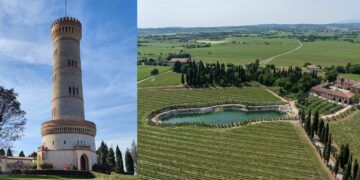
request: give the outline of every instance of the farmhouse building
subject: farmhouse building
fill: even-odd
[[[321,68],[319,66],[312,64],[313,65],[309,65],[306,67],[306,71],[309,72],[321,72]]]
[[[191,59],[189,58],[173,58],[169,61],[169,65],[171,66],[175,66],[174,65],[177,61],[182,63],[186,63]]]
[[[339,80],[335,82],[326,82],[316,86],[312,88],[310,92],[317,95],[321,96],[334,101],[339,102],[346,104],[348,104],[352,103],[351,101],[352,97],[356,94],[353,93],[359,93],[360,91],[353,90],[357,88],[356,84],[350,83],[350,81]]]

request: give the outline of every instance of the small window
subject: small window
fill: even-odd
[[[64,139],[64,144],[66,144],[66,141]]]
[[[71,93],[71,87],[68,87],[69,93],[70,95]]]
[[[70,60],[68,60],[68,66],[72,65],[71,64]]]

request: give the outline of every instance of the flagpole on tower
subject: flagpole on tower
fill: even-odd
[[[67,0],[65,0],[65,18],[67,15]]]

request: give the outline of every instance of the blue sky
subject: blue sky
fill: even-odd
[[[86,120],[94,121],[97,125],[97,131],[96,142],[98,146],[101,140],[105,140],[108,145],[119,146],[124,153],[126,147],[130,147],[132,140],[136,139],[137,134],[136,123],[137,98],[136,83],[136,40],[137,36],[136,17],[136,1],[130,0],[108,0],[104,1],[90,0],[68,0],[68,15],[78,18],[83,23],[83,37],[81,43],[81,50],[85,111]],[[50,119],[51,109],[51,100],[52,58],[53,46],[50,39],[50,26],[55,19],[64,16],[64,0],[0,0],[0,84],[6,88],[14,88],[19,94],[18,98],[27,114],[27,123],[23,139],[13,144],[16,156],[23,149],[26,155],[36,150],[41,144],[41,136],[40,131],[41,123]]]
[[[347,0],[343,1],[337,0],[138,0],[138,26],[143,28],[146,27],[200,27],[246,25],[260,24],[277,23],[293,24],[298,23],[327,23],[355,21],[360,22],[360,13],[359,9],[360,5],[360,0]]]

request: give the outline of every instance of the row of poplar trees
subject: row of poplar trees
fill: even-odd
[[[126,151],[125,156],[125,167],[124,169],[123,157],[122,159],[122,154],[118,146],[116,146],[115,151],[115,153],[112,147],[108,148],[108,147],[104,141],[102,141],[100,146],[97,151],[98,159],[98,165],[103,169],[99,170],[106,173],[111,173],[107,171],[115,172],[121,174],[127,174],[134,175],[135,171],[134,162],[134,160],[128,148]]]
[[[332,139],[331,140],[331,135],[328,123],[325,123],[321,118],[319,121],[319,112],[316,110],[312,116],[311,110],[307,111],[307,114],[304,110],[300,110],[299,115],[300,115],[300,119],[304,124],[304,128],[308,135],[313,138],[316,133],[319,137],[320,141],[326,146],[323,151],[322,156],[327,163],[330,161],[332,147],[331,143]],[[332,169],[335,174],[338,174],[340,167],[343,171],[343,180],[360,180],[360,172],[359,165],[357,159],[353,160],[348,144],[341,146],[340,152],[337,156],[335,165],[333,169]]]

